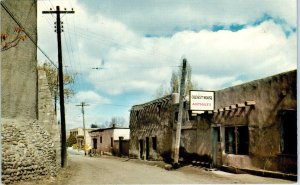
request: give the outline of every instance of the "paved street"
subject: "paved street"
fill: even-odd
[[[137,160],[129,160],[125,158],[119,158],[106,156],[100,157],[91,157],[82,155],[82,153],[75,155],[69,151],[70,166],[72,167],[72,174],[65,183],[70,185],[81,184],[158,184],[186,184],[219,183],[258,183],[256,184],[269,183],[275,184],[280,183],[293,183],[295,182],[279,179],[259,177],[246,174],[233,174],[220,171],[206,171],[202,169],[189,166],[184,167],[177,170],[168,171],[160,167],[147,164],[146,162],[140,162]]]

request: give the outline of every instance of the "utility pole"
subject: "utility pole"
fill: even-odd
[[[73,13],[71,14],[76,13],[72,10],[73,11],[60,11],[60,7],[56,5],[56,11],[52,11],[52,9],[49,10],[51,11],[42,11],[43,14],[56,14],[56,25],[57,29],[56,31],[57,35],[58,51],[58,59],[59,85],[60,105],[60,109],[61,129],[61,166],[64,168],[66,165],[66,161],[67,157],[66,152],[66,131],[65,116],[64,97],[64,92],[63,75],[62,56],[61,37],[61,32],[63,31],[61,25],[61,20],[60,15],[62,14]]]
[[[85,125],[84,111],[84,107],[86,106],[90,106],[87,104],[84,103],[86,102],[81,102],[81,104],[75,106],[81,106],[82,108],[83,123],[83,127],[84,137],[84,150],[86,156],[85,144],[86,146],[86,140]]]
[[[185,84],[186,68],[186,59],[183,59],[182,73],[181,77],[180,90],[179,104],[178,121],[176,127],[176,133],[174,153],[174,164],[178,164],[179,156],[180,141],[181,133],[182,118],[183,112],[183,108],[185,88]]]

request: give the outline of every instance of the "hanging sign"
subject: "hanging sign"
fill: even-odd
[[[214,91],[209,91],[195,90],[191,90],[190,93],[189,97],[190,103],[190,110],[199,111],[209,111],[214,110],[214,104],[215,100]]]

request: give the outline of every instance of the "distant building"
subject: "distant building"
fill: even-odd
[[[113,126],[109,128],[104,128],[96,129],[92,131],[90,131],[91,139],[92,146],[93,152],[100,153],[105,153],[103,152],[109,153],[115,155],[128,155],[129,146],[130,132],[129,128],[124,128]]]
[[[211,111],[206,111],[202,114],[194,116],[189,109],[189,102],[185,101],[184,106],[183,119],[180,142],[180,157],[186,160],[197,160],[209,163],[217,167],[221,167],[238,169],[250,172],[255,170],[266,173],[268,171],[297,174],[297,89],[296,85],[297,75],[297,71],[295,70],[217,91],[215,91],[215,110]],[[130,117],[131,140],[130,143],[130,156],[142,159],[168,159],[172,158],[175,138],[176,126],[178,119],[178,103],[172,100],[172,96],[170,95],[144,104],[132,106]]]
[[[83,128],[74,128],[70,130],[70,135],[73,135],[76,139],[78,148],[83,149],[84,143],[84,133]],[[91,148],[92,144],[91,141],[91,137],[89,133],[91,131],[97,129],[95,128],[87,128],[85,129],[85,133],[86,139],[85,137],[85,142],[88,148]]]

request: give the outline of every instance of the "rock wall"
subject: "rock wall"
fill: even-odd
[[[39,115],[39,119],[10,119],[2,118],[1,122],[2,124],[2,182],[5,184],[9,184],[16,181],[22,181],[39,179],[45,176],[55,176],[60,166],[61,157],[60,156],[60,130],[56,120],[50,91],[49,90],[45,72],[40,70],[39,71],[38,85]]]
[[[61,160],[61,149],[60,130],[60,126],[57,122],[56,116],[54,110],[54,104],[49,87],[45,71],[41,70],[38,70],[38,115],[39,125],[50,134],[52,142],[53,142],[56,152],[56,162],[57,166],[60,166]]]
[[[2,119],[2,184],[8,184],[12,183],[16,181],[31,180],[39,179],[46,175],[55,176],[57,172],[56,157],[56,152],[55,147],[52,141],[50,134],[42,128],[37,120],[24,120],[6,119]]]

